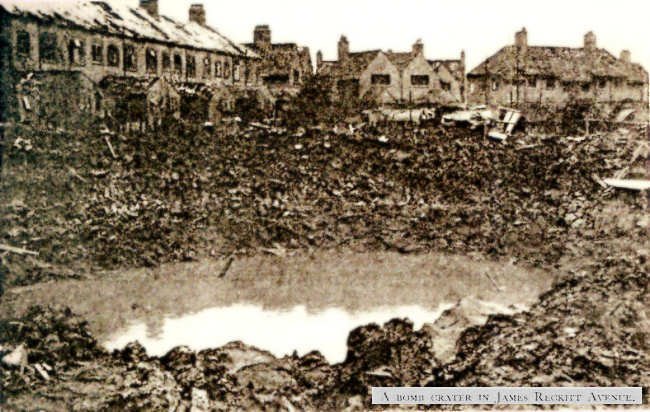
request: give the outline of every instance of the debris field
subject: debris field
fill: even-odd
[[[242,124],[238,130],[214,131],[187,128],[153,135],[121,136],[99,130],[62,131],[15,129],[6,141],[1,184],[7,200],[0,207],[1,257],[5,288],[123,268],[210,256],[235,256],[263,252],[278,254],[318,248],[351,248],[357,250],[396,250],[404,254],[428,250],[504,258],[558,273],[556,285],[525,313],[491,316],[484,325],[472,325],[453,307],[434,323],[416,332],[408,319],[358,327],[349,334],[347,360],[331,366],[318,352],[279,359],[239,342],[197,353],[180,346],[161,358],[150,358],[137,343],[110,354],[100,348],[81,319],[61,307],[34,307],[24,317],[0,321],[0,399],[18,410],[26,405],[77,410],[134,409],[157,410],[361,410],[369,407],[370,386],[622,386],[643,386],[646,403],[650,384],[650,314],[649,297],[650,249],[647,193],[611,188],[603,179],[635,177],[648,161],[647,145],[637,131],[623,129],[584,136],[559,136],[517,132],[502,144],[484,138],[482,132],[463,128],[383,126],[335,128],[322,126],[289,130],[264,124]],[[455,355],[439,359],[434,346],[435,338],[455,328]]]

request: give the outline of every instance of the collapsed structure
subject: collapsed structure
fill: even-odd
[[[15,0],[1,0],[0,5],[0,53],[1,69],[0,121],[16,118],[23,120],[40,119],[54,106],[59,112],[76,113],[80,111],[91,114],[110,115],[104,108],[124,104],[122,96],[113,96],[109,91],[123,89],[110,83],[129,84],[128,78],[140,79],[138,94],[142,94],[141,88],[158,83],[152,79],[164,79],[164,83],[194,83],[211,87],[241,89],[258,86],[261,82],[258,70],[261,56],[245,46],[237,44],[206,24],[205,11],[202,4],[193,4],[189,10],[189,22],[181,23],[158,13],[158,0],[140,0],[140,8],[132,8],[122,3],[101,1],[30,2]],[[155,105],[155,111],[178,111],[177,99],[165,93],[169,87],[158,87],[143,94],[153,96],[145,101],[145,109]],[[27,94],[23,90],[47,88],[48,82],[56,85],[51,89],[74,90],[70,99],[53,99],[49,93]],[[118,101],[106,104],[105,99]],[[128,87],[124,92],[130,94]]]
[[[515,44],[504,47],[468,73],[468,102],[475,104],[492,104],[523,108],[533,106],[563,107],[572,102],[588,102],[597,106],[600,110],[607,111],[625,104],[631,107],[647,109],[648,103],[648,72],[640,65],[632,62],[630,51],[624,50],[618,59],[606,50],[598,47],[595,34],[591,31],[584,36],[584,47],[578,48],[565,47],[528,46],[528,33],[524,27],[515,37]]]
[[[255,51],[262,59],[257,72],[263,83],[276,95],[287,93],[293,95],[298,92],[306,79],[313,74],[313,68],[309,48],[292,43],[271,43],[271,28],[267,25],[257,25],[254,30],[254,42],[245,44],[245,46]]]
[[[465,87],[465,53],[461,51],[460,60],[427,60],[424,55],[424,45],[420,39],[412,47],[411,52],[399,52],[376,50],[357,52],[350,52],[348,39],[342,35],[338,44],[338,61],[324,61],[320,50],[317,55],[317,75],[322,79],[330,80],[333,94],[336,100],[343,100],[351,98],[359,98],[368,104],[397,105],[406,103],[423,104],[445,104],[460,103],[464,101]]]

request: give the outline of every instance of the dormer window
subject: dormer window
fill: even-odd
[[[84,41],[77,39],[70,39],[68,47],[69,60],[70,64],[79,65],[85,65],[85,45]]]
[[[182,72],[182,67],[183,65],[182,60],[182,56],[179,54],[175,54],[174,57],[174,70],[177,74],[181,74]]]
[[[29,56],[31,52],[31,36],[27,31],[21,30],[17,32],[17,36],[16,51],[19,56]]]
[[[146,68],[148,73],[157,73],[158,66],[158,62],[157,53],[154,49],[148,48],[146,51]]]
[[[186,59],[186,67],[187,77],[192,78],[196,77],[196,64],[195,57],[193,56],[187,56]]]
[[[113,45],[109,45],[107,51],[107,61],[109,66],[114,67],[119,67],[120,63],[120,61],[119,50],[117,46]]]
[[[124,47],[124,68],[129,71],[137,71],[137,58],[135,49],[133,45],[128,45]]]
[[[104,63],[103,62],[103,48],[101,44],[93,44],[92,47],[92,59],[93,63],[100,64]]]
[[[58,47],[57,42],[57,38],[56,34],[48,32],[41,32],[39,40],[39,54],[41,59],[46,62],[58,62],[59,58]]]

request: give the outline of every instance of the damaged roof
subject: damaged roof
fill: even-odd
[[[244,43],[243,46],[248,48],[264,58],[260,64],[259,69],[266,74],[285,74],[288,68],[293,67],[293,63],[297,63],[311,74],[312,72],[311,55],[308,47],[299,46],[294,43],[271,43],[269,49],[258,48],[255,43]]]
[[[351,52],[345,60],[329,61],[323,61],[321,66],[318,70],[318,75],[342,75],[343,77],[354,78],[360,77],[363,72],[382,50],[376,49],[378,50],[374,50],[359,52]]]
[[[412,52],[394,52],[390,51],[384,52],[379,49],[361,52],[352,52],[348,54],[348,58],[342,62],[340,60],[330,61],[322,61],[321,65],[318,69],[318,74],[324,76],[342,75],[344,77],[355,78],[359,78],[379,53],[383,53],[393,65],[403,72],[414,58]],[[450,81],[454,80],[462,81],[465,75],[463,66],[461,60],[426,60],[436,72],[445,76],[447,71],[454,78],[445,78],[444,81]],[[446,71],[440,71],[441,66],[446,66]]]
[[[159,42],[184,46],[199,49],[220,52],[235,56],[258,57],[253,51],[245,47],[239,46],[213,28],[193,22],[182,23],[165,16],[156,18],[148,14],[144,9],[131,7],[119,1],[99,1],[77,0],[48,1],[0,0],[0,8],[15,16],[30,17],[44,22],[73,27],[136,39],[144,39]]]
[[[410,52],[395,52],[389,51],[384,53],[392,64],[396,66],[400,71],[404,70],[414,58],[413,54]]]
[[[453,80],[459,81],[463,81],[465,76],[464,67],[462,61],[458,59],[448,59],[446,60],[427,60],[428,62],[433,68],[443,81],[450,82]],[[447,77],[451,74],[451,78]],[[444,67],[446,70],[441,69]]]
[[[538,46],[527,46],[525,58],[518,55],[518,47],[511,45],[503,48],[483,62],[467,75],[472,76],[481,76],[487,73],[499,75],[506,79],[512,79],[515,75],[517,68],[526,75],[549,76],[561,79],[563,81],[575,81],[586,82],[590,81],[595,77],[626,78],[631,81],[646,82],[648,74],[643,67],[635,63],[628,63],[616,57],[604,49],[597,48],[592,51],[582,48]],[[519,66],[515,63],[520,60]]]

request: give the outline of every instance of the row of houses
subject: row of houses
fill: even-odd
[[[68,111],[77,112],[80,107],[91,113],[106,113],[102,105],[110,96],[105,92],[127,85],[157,89],[156,84],[173,85],[175,90],[235,90],[241,94],[264,93],[264,89],[280,90],[284,87],[299,88],[312,73],[308,49],[292,44],[272,44],[268,26],[256,27],[253,44],[237,44],[206,23],[206,8],[201,4],[194,4],[188,9],[188,22],[180,22],[159,13],[157,0],[140,0],[139,7],[132,7],[119,1],[35,2],[20,0],[0,0],[0,122],[12,119],[29,119],[31,114],[53,110],[44,106],[64,103]],[[61,101],[53,91],[63,84],[79,92],[81,96]],[[279,59],[283,64],[268,64]]]
[[[636,107],[647,111],[649,95],[648,84],[648,72],[639,64],[632,62],[630,51],[624,50],[618,58],[603,48],[598,48],[595,34],[591,31],[585,35],[583,47],[529,46],[527,32],[525,28],[515,34],[515,44],[505,46],[466,74],[464,50],[458,60],[429,60],[424,57],[424,45],[418,40],[412,47],[412,52],[398,52],[377,50],[350,52],[347,38],[342,35],[338,45],[338,60],[326,62],[318,52],[316,74],[321,78],[329,80],[334,94],[340,100],[356,97],[385,105],[410,103],[447,105],[459,103],[474,105],[493,105],[525,108],[533,106],[561,107],[572,102],[588,102],[604,108]]]
[[[465,52],[461,51],[458,59],[430,59],[426,57],[424,44],[418,39],[408,51],[377,50],[351,51],[348,38],[340,36],[337,60],[324,60],[321,51],[317,53],[314,73],[309,48],[292,43],[273,43],[269,25],[255,26],[252,43],[238,44],[207,24],[205,7],[201,4],[190,5],[187,23],[158,14],[158,0],[140,0],[139,7],[131,7],[121,1],[87,0],[55,2],[32,2],[24,0],[0,0],[0,122],[12,118],[24,120],[40,116],[56,118],[56,110],[72,112],[82,110],[92,114],[115,115],[116,105],[110,103],[118,94],[125,95],[160,95],[146,105],[156,110],[187,111],[183,96],[208,96],[209,106],[198,111],[209,121],[219,118],[231,105],[223,103],[239,96],[255,95],[276,98],[295,96],[312,76],[330,89],[334,101],[370,106],[489,104],[507,106],[562,105],[572,101],[588,101],[611,106],[630,105],[648,108],[648,72],[640,65],[632,62],[629,50],[617,57],[597,46],[596,36],[589,32],[581,48],[530,46],[525,28],[515,34],[514,44],[505,46],[471,71],[466,71]],[[76,91],[74,98],[61,98],[58,86]]]
[[[376,50],[351,52],[347,38],[343,35],[338,42],[338,59],[334,61],[323,61],[321,51],[317,55],[316,75],[321,79],[327,80],[331,86],[336,100],[359,98],[363,102],[384,105],[423,104],[453,104],[465,102],[465,51],[460,52],[460,58],[456,60],[429,60],[425,57],[424,45],[420,39],[416,41],[409,52],[400,52]]]
[[[547,105],[561,105],[574,101],[588,101],[600,105],[616,106],[625,103],[647,109],[649,96],[648,85],[648,72],[639,64],[632,62],[629,50],[623,50],[618,58],[606,50],[598,47],[596,35],[592,32],[585,34],[583,47],[532,46],[528,44],[528,31],[524,28],[515,34],[515,41],[513,45],[507,45],[481,63],[467,74],[467,80],[469,85],[468,102],[474,104],[494,104],[510,106]]]

